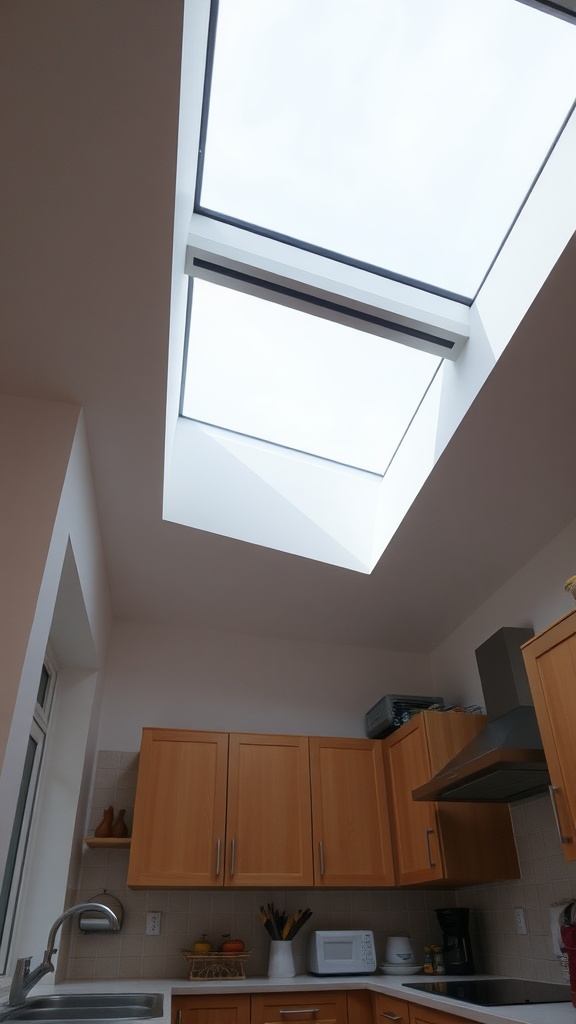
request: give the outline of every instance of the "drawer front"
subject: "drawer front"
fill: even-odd
[[[236,995],[208,995],[174,996],[172,1000],[172,1024],[250,1024],[250,995],[246,994]]]
[[[277,993],[269,995],[253,994],[251,1002],[251,1024],[311,1024],[347,1024],[347,1001],[345,992],[309,992],[305,993]]]
[[[377,994],[373,993],[373,1012],[374,1024],[409,1024],[409,1005],[407,1001],[384,994]]]

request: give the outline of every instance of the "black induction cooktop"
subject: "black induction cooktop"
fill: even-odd
[[[571,994],[569,985],[565,985],[531,980],[495,978],[491,979],[438,981],[421,983],[403,983],[403,987],[407,987],[424,992],[483,1006],[497,1006],[560,1002],[571,1002]]]

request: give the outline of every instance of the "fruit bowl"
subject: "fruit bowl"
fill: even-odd
[[[231,980],[245,978],[244,965],[252,953],[252,950],[240,952],[197,952],[183,948],[182,953],[186,960],[190,969],[189,980]]]

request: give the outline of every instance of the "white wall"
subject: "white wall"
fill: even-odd
[[[180,727],[216,730],[364,736],[364,713],[384,694],[398,692],[427,693],[430,687],[428,659],[425,655],[280,640],[190,628],[115,622],[106,669],[106,684],[98,742],[99,749],[138,750],[142,726]]]
[[[474,651],[482,643],[502,626],[531,627],[537,633],[574,608],[573,599],[563,591],[563,584],[576,570],[576,521],[574,521],[500,588],[431,654],[432,676],[440,692],[467,703],[483,703],[481,686]]]
[[[451,701],[467,704],[484,704],[474,652],[476,647],[502,626],[530,626],[537,632],[573,608],[573,601],[563,590],[563,582],[576,571],[576,520],[531,560],[430,655],[291,641],[158,624],[115,622],[105,672],[105,687],[97,745],[101,750],[139,750],[141,729],[146,725],[232,731],[289,732],[309,734],[364,736],[364,713],[385,693],[441,694]]]
[[[2,612],[0,619],[3,657],[1,753],[5,750],[0,777],[0,821],[13,821],[43,659],[52,631],[57,657],[63,670],[61,692],[54,703],[54,738],[47,746],[48,777],[42,791],[43,818],[36,822],[36,841],[21,896],[13,957],[42,954],[50,925],[62,911],[65,902],[70,854],[78,827],[77,816],[81,793],[87,799],[95,746],[95,722],[98,710],[98,669],[104,662],[111,617],[105,571],[97,520],[83,416],[78,406],[2,396],[0,400],[0,468],[4,477],[0,529],[0,562],[2,566]],[[0,875],[4,867],[11,827],[0,829]],[[46,848],[51,850],[50,883],[47,887],[43,860]],[[20,941],[32,944],[21,949]],[[66,785],[59,781],[64,772]]]
[[[0,468],[2,483],[0,546],[0,564],[2,568],[2,586],[0,590],[0,637],[2,653],[2,715],[0,719],[0,767],[2,763],[17,703],[27,703],[22,713],[30,719],[38,681],[36,676],[36,689],[27,693],[21,692],[22,671],[38,606],[48,550],[51,540],[68,462],[80,411],[78,407],[40,402],[0,395]]]

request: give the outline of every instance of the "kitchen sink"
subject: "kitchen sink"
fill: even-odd
[[[28,998],[24,1003],[0,1009],[0,1021],[47,1022],[54,1024],[61,1021],[74,1022],[112,1021],[150,1019],[163,1016],[163,996],[159,993],[66,993]]]

